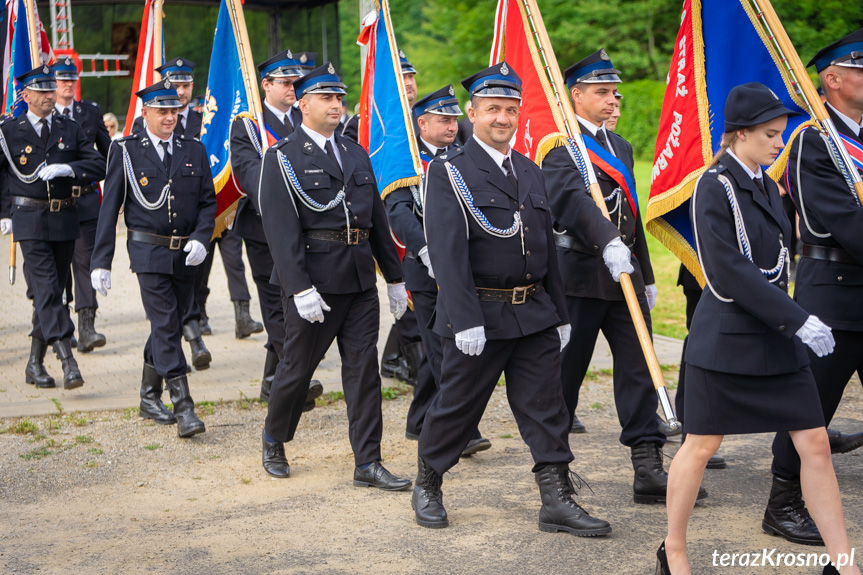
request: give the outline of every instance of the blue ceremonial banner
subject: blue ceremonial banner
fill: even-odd
[[[23,99],[15,77],[25,74],[32,69],[30,50],[29,32],[25,4],[23,0],[19,0],[12,44],[12,50],[8,84],[6,94],[5,109],[8,115],[15,117],[26,111],[27,107]]]
[[[706,169],[720,145],[724,129],[724,105],[730,90],[735,86],[751,82],[759,82],[768,86],[788,108],[800,112],[802,116],[790,117],[784,137],[786,143],[810,117],[800,96],[796,94],[784,65],[760,20],[751,0],[685,0],[681,24],[669,73],[657,139],[646,225],[647,229],[675,254],[703,285],[703,275],[696,258],[689,212],[689,200],[697,180]],[[777,181],[787,162],[787,148],[767,171]]]
[[[400,59],[392,27],[387,0],[380,0],[376,10],[363,19],[361,35],[357,43],[368,46],[360,105],[359,143],[368,151],[382,198],[395,189],[420,184],[423,172],[402,77]]]
[[[231,172],[229,139],[231,124],[236,116],[242,113],[248,113],[250,109],[240,61],[239,45],[237,35],[226,0],[222,0],[215,33],[204,105],[201,140],[207,151],[214,181],[218,206],[216,218],[215,238],[232,223],[238,201],[244,194]]]

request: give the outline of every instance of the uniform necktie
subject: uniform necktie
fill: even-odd
[[[753,179],[756,185],[756,186],[761,192],[764,196],[769,202],[769,198],[762,179],[763,178],[757,177]]]
[[[438,148],[435,154],[435,157],[439,156],[445,153],[447,149],[447,148],[443,147],[445,148]]]
[[[184,116],[182,115],[178,115],[178,120],[177,129],[175,130],[179,135],[183,135],[185,131],[184,120]]]
[[[62,114],[65,118],[69,118],[71,115],[70,109],[68,108],[64,108]]]
[[[595,138],[600,144],[602,147],[608,151],[610,150],[607,138],[605,133],[603,129],[599,129],[596,133]]]
[[[169,142],[167,141],[162,141],[158,144],[163,148],[163,153],[162,158],[164,167],[168,170],[170,169],[171,159],[171,155],[168,150]]]
[[[40,135],[43,142],[47,144],[49,137],[50,129],[46,118],[43,118],[38,121],[42,124]]]
[[[341,171],[341,167],[339,165],[337,157],[335,155],[334,150],[332,146],[332,142],[327,138],[324,149],[326,154],[334,161]]]
[[[503,161],[502,165],[507,177],[513,186],[516,190],[518,186],[517,180],[513,171],[510,157],[506,156]]]

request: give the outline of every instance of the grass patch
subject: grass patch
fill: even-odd
[[[53,453],[47,446],[41,446],[30,451],[26,453],[18,455],[22,458],[28,461],[33,460],[39,460]]]
[[[88,448],[88,453],[95,455],[101,455],[104,453],[102,449],[98,448]]]
[[[124,409],[124,413],[121,419],[128,420],[126,421],[131,420],[133,416],[137,415],[139,411],[138,408],[129,408],[125,410]]]
[[[250,397],[245,395],[244,393],[240,392],[241,399],[236,402],[236,405],[241,409],[247,410],[256,405],[267,405],[268,402],[263,400],[258,397]]]
[[[87,468],[94,468],[98,466],[98,463],[95,461],[89,461],[82,465],[82,467]]]
[[[248,485],[253,480],[250,478],[241,478],[241,483],[245,484],[243,485]]]
[[[152,451],[159,449],[163,446],[162,445],[158,443],[154,443],[154,444],[145,445],[144,448],[145,449]]]
[[[509,439],[513,437],[512,434],[506,433],[498,436],[499,438],[504,439]]]
[[[88,435],[80,435],[75,438],[76,443],[81,444],[89,444],[94,442],[95,441],[93,437]]]
[[[687,333],[685,322],[685,309],[686,301],[681,287],[676,286],[680,261],[663,245],[649,233],[645,232],[650,257],[658,291],[657,303],[651,312],[653,333],[683,340]],[[650,187],[652,164],[649,160],[635,160],[634,174],[637,185],[639,200],[639,206],[643,219],[646,214]]]
[[[86,416],[81,416],[79,417],[73,417],[71,420],[74,426],[79,427],[83,427],[87,425],[89,421]]]
[[[214,415],[216,403],[211,401],[202,401],[195,404],[195,411],[198,415],[202,415],[206,416],[210,415]]]
[[[595,402],[590,405],[590,409],[601,409],[605,406],[603,403],[599,402]]]
[[[499,379],[497,383],[497,386],[500,387],[505,387],[506,384],[505,377],[503,374]]]
[[[58,413],[62,414],[64,410],[62,405],[60,401],[56,398],[52,398],[51,400],[54,404],[58,412]]]
[[[344,400],[344,393],[341,391],[331,391],[333,392],[328,392],[317,398],[315,401],[317,407],[322,407],[333,404],[333,403]]]
[[[412,395],[414,389],[406,384],[398,383],[395,386],[382,388],[381,395],[382,393],[382,399],[387,401],[396,399],[399,397],[406,395]]]
[[[37,424],[28,418],[20,421],[16,424],[8,427],[3,430],[4,433],[8,432],[9,433],[25,435],[26,434],[33,434],[39,431],[39,428]]]

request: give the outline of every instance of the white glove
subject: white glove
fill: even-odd
[[[658,290],[656,284],[645,285],[645,293],[649,309],[652,310],[656,304],[657,300]]]
[[[464,353],[471,356],[477,356],[482,353],[486,340],[485,334],[483,325],[464,330],[455,334],[455,342],[458,349]]]
[[[428,247],[424,246],[417,254],[420,259],[427,269],[429,276],[434,279],[435,277],[428,253]]]
[[[92,288],[103,296],[107,296],[107,290],[111,288],[111,274],[110,270],[99,268],[92,270],[90,276]]]
[[[11,218],[4,218],[0,220],[0,232],[3,235],[7,235],[11,233],[13,229],[12,222]]]
[[[633,274],[634,268],[631,263],[631,252],[623,243],[621,239],[618,237],[610,241],[603,250],[603,259],[611,274],[615,282],[619,282],[621,273]]]
[[[835,341],[832,335],[831,328],[814,315],[810,315],[802,327],[795,334],[819,357],[823,357],[833,352],[835,345]]]
[[[571,324],[564,324],[566,325],[557,326],[557,330],[559,334],[561,345],[560,350],[562,351],[570,341],[571,329]]]
[[[196,266],[201,264],[205,259],[207,255],[207,250],[202,243],[196,240],[190,240],[183,249],[183,251],[189,254],[185,261],[185,266]]]
[[[74,170],[67,164],[51,164],[42,167],[37,176],[44,181],[48,181],[60,177],[74,177]]]
[[[387,286],[387,291],[391,313],[395,316],[395,320],[399,320],[403,316],[407,309],[407,304],[408,300],[405,285],[402,281],[401,283],[389,284]]]
[[[312,323],[319,322],[324,323],[324,318],[323,311],[332,311],[317,291],[315,287],[309,289],[294,295],[294,302],[297,308],[300,317]]]

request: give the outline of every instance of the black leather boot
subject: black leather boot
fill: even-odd
[[[781,536],[793,543],[808,545],[824,546],[823,540],[803,501],[800,481],[783,480],[773,475],[772,487],[762,523],[763,530],[769,534]]]
[[[156,371],[154,366],[144,362],[142,377],[142,383],[140,391],[141,403],[140,401],[139,412],[140,417],[154,420],[157,424],[167,425],[176,423],[177,419],[171,411],[166,408],[161,398],[163,390],[163,379]]]
[[[208,322],[209,319],[206,312],[206,308],[204,302],[199,305],[200,309],[200,317],[198,321],[199,325],[199,330],[202,335],[212,335],[212,331],[211,327]]]
[[[206,347],[201,336],[198,320],[191,320],[183,326],[183,336],[190,345],[192,357],[192,364],[196,370],[204,370],[209,368],[212,360],[212,356]]]
[[[103,347],[106,343],[106,339],[104,335],[96,332],[94,325],[96,312],[96,308],[83,308],[78,311],[78,332],[79,336],[77,349],[83,353],[87,353],[98,347]]]
[[[442,501],[442,477],[424,462],[422,458],[418,458],[418,473],[411,500],[411,505],[415,512],[416,521],[418,525],[429,528],[444,528],[448,526],[447,514]]]
[[[612,529],[608,522],[591,516],[572,499],[575,491],[570,478],[568,464],[564,463],[546,465],[535,473],[535,478],[540,490],[542,505],[539,515],[539,529],[544,532],[567,532],[574,535],[588,537],[605,535],[610,533]]]
[[[572,434],[577,434],[586,433],[586,428],[584,424],[580,420],[575,412],[573,415],[572,424],[569,433]]]
[[[642,443],[631,448],[631,459],[634,470],[634,481],[633,486],[635,503],[647,504],[666,501],[666,497],[668,474],[663,470],[662,451],[661,446],[657,443]],[[698,500],[708,497],[705,489],[700,487],[697,498]]]
[[[55,388],[55,380],[47,372],[44,366],[44,359],[47,349],[47,344],[40,339],[32,336],[30,355],[25,370],[25,381],[29,384],[33,384],[38,388]]]
[[[63,383],[64,389],[73,389],[82,386],[84,382],[77,363],[72,354],[71,347],[71,343],[69,339],[62,339],[53,342],[53,348],[57,356],[61,361],[64,374]]]
[[[412,386],[416,386],[418,379],[418,373],[425,356],[423,342],[417,342],[406,345],[402,350],[408,369],[407,377],[404,382]]]
[[[170,392],[170,397],[173,404],[174,414],[177,420],[177,428],[179,437],[184,438],[190,437],[197,434],[205,432],[205,425],[196,415],[194,411],[194,403],[190,395],[187,376],[183,375],[167,380],[167,386]]]
[[[268,349],[265,361],[264,372],[261,384],[260,397],[261,401],[269,401],[270,391],[279,360],[278,356],[273,350]]]
[[[249,301],[234,301],[235,315],[235,337],[238,339],[246,338],[252,334],[263,332],[263,327],[262,323],[256,321],[250,316],[249,305]]]

